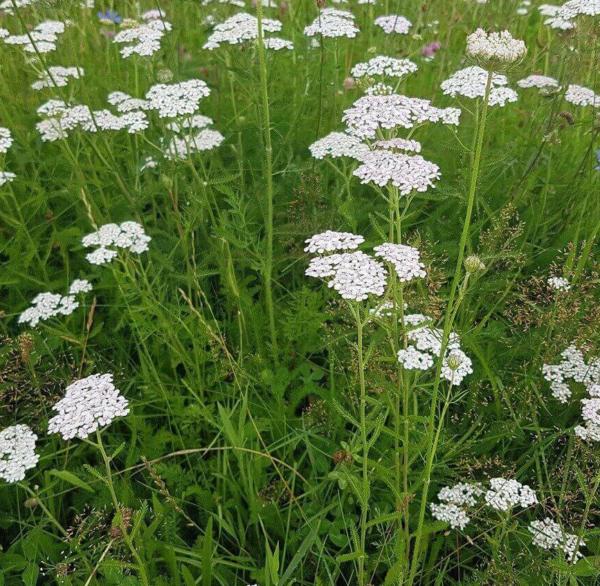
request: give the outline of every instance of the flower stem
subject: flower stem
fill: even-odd
[[[263,271],[263,276],[265,291],[265,301],[268,318],[273,357],[276,363],[278,359],[278,349],[274,313],[272,289],[273,261],[273,171],[271,127],[267,80],[267,72],[263,28],[263,13],[262,2],[256,2],[257,14],[258,37],[257,41],[260,82],[260,88],[262,107],[262,122],[264,135],[265,153],[265,169],[266,187],[265,198],[266,209],[265,224],[267,245],[266,256]]]
[[[427,441],[428,446],[420,505],[419,516],[408,584],[410,586],[414,583],[421,553],[422,535],[434,459],[436,454],[440,429],[436,430],[435,423],[443,357],[445,353],[450,333],[458,307],[454,309],[454,302],[459,283],[461,278],[464,255],[468,239],[472,214],[478,182],[490,91],[493,73],[489,70],[480,116],[477,122],[475,147],[467,200],[467,208],[459,245],[459,250],[447,308],[445,316],[441,348],[432,395],[428,424]]]

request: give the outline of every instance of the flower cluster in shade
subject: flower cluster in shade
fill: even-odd
[[[530,523],[528,529],[532,536],[532,540],[533,544],[545,550],[556,550],[561,552],[570,563],[574,563],[583,556],[578,549],[586,545],[585,541],[576,535],[564,531],[561,526],[549,517],[546,517],[542,520],[535,520]]]
[[[142,22],[131,25],[117,33],[113,39],[114,44],[122,45],[120,52],[122,57],[126,58],[136,55],[144,57],[151,56],[160,50],[161,46],[161,41],[165,33],[172,30],[172,25],[164,19],[165,15],[162,11],[156,9],[145,12],[142,16]]]
[[[72,282],[67,295],[56,294],[49,292],[40,293],[31,301],[31,306],[21,313],[18,320],[19,324],[28,324],[32,327],[37,326],[40,321],[45,321],[53,317],[60,315],[70,315],[79,307],[79,303],[76,299],[76,296],[93,290],[90,282],[84,279],[77,279]]]
[[[65,31],[66,25],[63,21],[48,20],[39,24],[26,34],[12,35],[5,29],[0,29],[0,37],[5,44],[22,46],[25,52],[36,54],[42,54],[51,52],[55,50],[58,37]]]
[[[451,487],[444,487],[439,491],[438,496],[439,503],[430,503],[430,509],[434,518],[446,522],[454,529],[464,530],[471,520],[470,513],[476,506],[478,512],[487,506],[495,511],[504,512],[512,511],[515,507],[528,508],[536,505],[538,501],[535,491],[528,486],[513,479],[507,479],[499,477],[489,479],[489,487],[486,491],[480,483],[459,483]]]
[[[426,371],[433,368],[436,360],[443,354],[441,373],[442,378],[456,386],[461,384],[464,378],[473,372],[472,361],[461,348],[460,337],[454,332],[450,332],[445,348],[443,350],[443,330],[433,326],[430,318],[422,314],[408,314],[404,316],[403,324],[408,342],[407,347],[399,350],[397,355],[398,361],[406,370]]]
[[[484,29],[479,28],[473,33],[468,35],[466,51],[469,56],[479,61],[486,63],[499,63],[503,64],[512,63],[519,60],[525,55],[527,50],[525,44],[522,40],[514,39],[509,31],[493,32],[487,33]]]
[[[128,402],[113,383],[113,374],[95,374],[74,382],[67,387],[64,397],[54,405],[52,409],[56,413],[49,421],[48,434],[59,433],[65,441],[74,438],[83,439],[100,428],[109,425],[115,418],[127,415],[129,411]]]
[[[543,364],[542,371],[544,379],[550,383],[551,392],[555,399],[564,404],[568,403],[572,396],[572,390],[567,381],[572,381],[584,387],[587,397],[581,400],[582,407],[581,412],[584,424],[575,427],[575,434],[584,441],[600,442],[600,358],[593,358],[586,361],[582,351],[572,344],[561,353],[561,361],[557,364]]]
[[[37,436],[27,425],[21,424],[17,424],[4,429],[0,433],[0,478],[10,483],[18,482],[24,479],[26,470],[33,468],[37,465],[39,458],[35,451]]]
[[[576,27],[576,19],[581,16],[596,16],[600,15],[600,0],[569,0],[561,5],[553,5],[543,4],[538,7],[541,15],[547,17],[543,22],[552,28],[560,30],[570,30]]]
[[[360,29],[356,26],[354,15],[349,11],[330,8],[323,8],[312,23],[304,28],[304,34],[309,37],[316,37],[337,38],[341,37],[352,38],[356,37]]]
[[[139,223],[131,221],[127,221],[120,224],[111,223],[101,226],[98,230],[83,237],[82,243],[85,248],[95,247],[94,251],[86,255],[86,259],[91,263],[97,265],[103,265],[112,261],[118,254],[118,250],[126,250],[137,255],[147,251],[151,237],[146,234],[143,227]]]
[[[565,277],[553,276],[548,278],[547,282],[550,288],[554,290],[559,291],[565,292],[570,290],[571,286],[568,280]]]
[[[213,50],[225,44],[236,45],[257,40],[259,36],[259,32],[258,19],[254,16],[244,12],[240,12],[227,19],[223,22],[216,25],[203,46],[204,49]],[[293,45],[290,41],[276,37],[264,37],[264,44],[267,49],[279,50],[284,49],[293,49]],[[276,19],[262,18],[262,28],[263,34],[268,33],[279,32],[282,27],[282,23]]]
[[[13,143],[13,139],[12,134],[9,129],[4,127],[0,127],[0,154],[6,154],[11,147]],[[0,171],[0,187],[7,183],[12,182],[16,176],[14,173],[7,171]]]
[[[446,80],[441,83],[441,88],[443,93],[452,97],[461,96],[472,99],[485,97],[486,89],[488,81],[488,75],[491,75],[488,102],[489,106],[504,106],[508,103],[517,101],[518,95],[516,91],[511,88],[507,87],[508,81],[507,77],[501,74],[495,73],[488,74],[486,70],[477,66],[470,66],[457,71]]]
[[[385,16],[380,16],[375,19],[374,24],[382,29],[387,34],[408,34],[412,24],[408,19],[400,15],[383,15]]]

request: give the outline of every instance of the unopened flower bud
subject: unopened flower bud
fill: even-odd
[[[485,264],[481,261],[479,257],[475,255],[470,255],[465,259],[464,264],[465,270],[470,274],[479,272],[485,270]]]

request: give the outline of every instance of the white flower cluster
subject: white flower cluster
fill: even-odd
[[[439,504],[431,503],[430,507],[433,517],[439,520],[448,522],[452,528],[464,529],[470,521],[467,510],[478,505],[479,499],[482,495],[486,505],[497,511],[510,511],[513,507],[518,506],[525,508],[536,505],[538,501],[535,492],[530,487],[512,479],[500,478],[489,479],[490,488],[485,492],[480,483],[459,483],[451,487],[443,487],[438,494],[438,500],[443,502]]]
[[[75,279],[70,287],[68,294],[64,296],[63,295],[46,292],[38,294],[32,301],[30,307],[20,314],[18,321],[21,324],[26,323],[33,327],[37,326],[40,321],[45,321],[58,315],[70,315],[79,307],[79,303],[76,299],[76,295],[91,291],[92,287],[88,280],[81,279]]]
[[[130,221],[126,221],[120,224],[106,224],[102,226],[98,230],[83,237],[82,241],[83,247],[98,247],[94,251],[86,255],[86,259],[92,264],[101,265],[109,263],[116,257],[118,253],[116,249],[125,249],[136,254],[140,254],[148,250],[148,244],[151,239],[145,232],[142,226],[136,222]]]
[[[513,479],[505,479],[500,477],[490,479],[490,488],[485,492],[484,499],[487,505],[498,511],[508,511],[517,506],[524,508],[537,504],[537,497],[534,490],[529,487]]]
[[[16,177],[14,173],[6,171],[0,171],[0,187],[4,185],[13,181]]]
[[[115,418],[127,415],[129,411],[128,402],[114,385],[112,374],[95,374],[74,382],[67,387],[64,398],[54,405],[52,410],[57,413],[49,420],[48,433],[59,433],[65,441],[74,438],[84,439],[98,429],[111,423]]]
[[[304,34],[309,37],[318,37],[337,38],[341,37],[354,38],[360,32],[355,23],[354,16],[350,11],[328,8],[324,8],[319,14],[312,23],[304,28]]]
[[[583,385],[590,398],[582,399],[582,417],[585,423],[575,427],[575,434],[582,439],[596,442],[600,442],[600,358],[595,358],[586,362],[582,352],[572,345],[561,353],[561,363],[552,365],[544,364],[542,368],[544,379],[549,382],[552,394],[560,403],[567,403],[573,393],[566,381],[571,380]]]
[[[79,67],[50,66],[47,71],[42,72],[38,80],[31,85],[32,89],[37,90],[54,87],[63,87],[67,86],[70,78],[77,79],[81,78],[84,74],[84,70]]]
[[[600,108],[600,95],[595,94],[593,90],[585,87],[573,84],[570,84],[568,87],[564,97],[566,101],[572,104],[580,106],[592,106],[596,108]]]
[[[383,140],[379,140],[374,143],[373,146],[378,149],[392,150],[396,150],[419,153],[422,147],[421,143],[415,140],[399,138],[392,138],[394,139]]]
[[[13,143],[12,135],[9,129],[4,127],[0,127],[0,154],[4,154],[9,150]]]
[[[60,100],[50,100],[38,108],[38,113],[45,118],[35,125],[43,141],[50,142],[66,138],[73,130],[78,129],[88,132],[128,130],[126,131],[131,134],[139,132],[148,128],[148,121],[144,112],[132,112],[118,116],[107,110],[100,110],[92,111],[87,105],[69,105]]]
[[[148,110],[156,110],[161,118],[175,117],[194,114],[197,111],[200,100],[210,95],[210,90],[205,82],[199,79],[192,79],[181,82],[170,84],[159,84],[153,85],[145,95]]]
[[[459,483],[452,487],[445,487],[440,490],[438,494],[438,500],[442,501],[440,504],[432,503],[430,507],[433,517],[441,521],[447,522],[454,529],[459,529],[463,530],[471,520],[467,513],[466,507],[472,507],[476,505],[477,499],[483,492],[479,484]]]
[[[550,287],[555,290],[560,291],[568,291],[572,288],[567,278],[554,276],[549,278],[548,278],[547,282]]]
[[[183,137],[177,136],[172,137],[164,150],[164,154],[167,159],[174,160],[185,160],[195,153],[214,149],[221,145],[225,138],[219,131],[205,128],[195,133]]]
[[[375,18],[374,24],[382,29],[387,34],[408,34],[412,24],[410,21],[403,16],[399,15],[386,15]]]
[[[126,93],[119,91],[114,91],[109,94],[107,99],[108,103],[112,105],[121,113],[127,113],[140,110],[145,110],[149,109],[149,104],[147,100],[133,97]]]
[[[342,157],[348,157],[360,160],[363,155],[369,152],[369,147],[358,138],[343,132],[331,132],[331,133],[311,144],[309,149],[313,157],[317,159],[323,159],[327,157],[337,158]]]
[[[471,99],[484,97],[485,93],[488,76],[488,72],[477,66],[471,66],[456,72],[448,79],[442,82],[441,87],[444,94],[454,97],[460,95]],[[510,88],[506,87],[508,80],[504,75],[493,73],[491,80],[490,92],[488,102],[489,106],[503,106],[507,103],[517,101],[518,97],[517,92]]]
[[[564,553],[569,562],[574,563],[583,556],[579,551],[579,548],[585,546],[585,541],[576,535],[565,532],[560,525],[547,516],[541,521],[535,520],[530,523],[528,529],[533,536],[532,541],[533,544],[545,550],[551,550],[556,549]]]
[[[387,272],[382,264],[371,256],[360,251],[351,252],[335,253],[323,256],[317,256],[311,260],[305,274],[309,276],[328,280],[328,286],[336,290],[345,300],[365,301],[370,295],[380,296],[384,294],[386,284]],[[316,235],[306,240],[306,251],[312,253],[316,252],[320,254],[340,250],[355,250],[364,240],[363,236],[341,232],[327,231]]]
[[[418,66],[413,62],[408,59],[400,59],[392,57],[380,55],[372,58],[366,62],[360,63],[354,66],[351,71],[351,75],[356,78],[381,76],[401,78],[418,70]]]
[[[14,14],[14,8],[20,8],[30,6],[38,2],[40,0],[3,0],[0,3],[0,10],[7,14]]]
[[[363,184],[372,182],[381,187],[389,185],[397,187],[402,195],[408,195],[414,191],[425,192],[430,187],[434,186],[435,181],[440,178],[440,171],[438,166],[419,155],[408,155],[387,150],[373,150],[361,156],[361,164],[354,170],[353,174],[360,179]]]
[[[511,63],[520,59],[525,55],[527,50],[525,44],[522,40],[514,39],[508,31],[486,33],[481,27],[467,37],[467,54],[474,58],[489,62]]]
[[[391,130],[399,127],[408,129],[425,122],[440,122],[453,125],[458,125],[461,111],[456,108],[439,108],[432,106],[429,100],[395,94],[389,95],[367,95],[356,100],[352,106],[344,111],[343,120],[346,124],[350,133],[361,138],[375,138],[378,130],[383,129]]]
[[[258,39],[258,19],[254,16],[245,12],[241,12],[230,17],[222,23],[216,25],[213,31],[206,42],[203,46],[204,49],[213,50],[219,47],[223,44],[229,44],[234,45]],[[279,32],[282,28],[282,24],[279,20],[264,18],[262,22],[263,33]]]
[[[292,42],[286,39],[275,37],[270,37],[268,38],[264,38],[264,44],[265,48],[277,51],[282,50],[293,50],[294,46]]]
[[[33,468],[38,463],[39,457],[35,452],[37,436],[27,425],[19,424],[8,427],[0,432],[0,477],[7,482],[12,483],[20,481],[24,479],[26,470]]]
[[[544,16],[548,16],[544,23],[555,29],[562,30],[568,30],[572,29],[576,26],[574,20],[579,16],[596,16],[600,15],[600,0],[569,0],[561,6],[542,4],[539,8],[540,13]]]
[[[316,257],[311,260],[305,274],[309,276],[325,279],[329,278],[328,287],[335,289],[343,299],[361,301],[368,299],[369,295],[383,296],[385,289],[387,273],[383,265],[372,257],[360,251],[349,253],[338,253],[327,256]]]
[[[429,370],[434,364],[434,360],[442,354],[442,347],[443,331],[430,325],[431,319],[421,314],[409,314],[404,316],[404,327],[408,329],[406,336],[410,343],[408,347],[398,352],[398,360],[406,370]],[[473,372],[471,359],[463,352],[460,346],[460,338],[455,332],[451,332],[447,343],[444,357],[442,361],[441,376],[454,385],[460,385],[465,377]]]
[[[557,80],[551,77],[543,75],[532,74],[518,81],[517,80],[517,85],[522,88],[526,89],[530,88],[545,89],[559,89],[559,84]]]
[[[382,82],[376,82],[376,83],[367,87],[365,91],[365,95],[390,95],[394,93],[394,88],[391,86]]]
[[[396,275],[401,282],[408,282],[416,278],[424,278],[426,275],[425,267],[420,261],[420,253],[418,249],[407,245],[391,243],[385,243],[374,247],[375,255],[390,263],[394,268]]]
[[[24,51],[31,53],[48,53],[55,50],[59,35],[63,33],[65,29],[65,23],[60,21],[44,21],[31,30],[28,34],[16,35],[4,35],[4,41],[6,44],[23,46]]]
[[[313,254],[315,253],[322,254],[327,252],[356,250],[360,244],[364,243],[365,237],[348,232],[339,232],[328,230],[326,232],[317,234],[305,240],[306,246],[303,251]]]
[[[161,41],[165,33],[172,30],[172,25],[163,19],[163,13],[156,10],[143,13],[142,17],[145,22],[125,29],[118,32],[113,38],[113,42],[117,44],[124,45],[120,50],[122,57],[127,58],[133,55],[146,56],[150,56],[160,50],[161,45]]]

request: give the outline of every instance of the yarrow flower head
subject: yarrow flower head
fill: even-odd
[[[305,275],[326,279],[330,279],[327,286],[334,289],[346,300],[365,301],[370,295],[382,296],[385,291],[387,273],[382,264],[370,256],[360,251],[336,254],[311,259]]]
[[[90,263],[101,265],[106,264],[115,258],[118,254],[117,249],[124,249],[136,254],[140,254],[148,250],[148,244],[152,238],[145,233],[141,225],[132,221],[127,221],[120,224],[108,224],[101,226],[99,230],[83,237],[82,241],[83,247],[98,247],[92,252],[87,254],[86,258]]]
[[[375,18],[374,24],[382,29],[387,34],[408,34],[412,24],[410,21],[403,16],[399,15],[386,15]]]
[[[366,62],[360,63],[354,66],[351,71],[351,75],[356,78],[382,76],[389,77],[402,78],[409,74],[417,71],[419,66],[407,59],[400,59],[383,55],[374,57]]]
[[[390,243],[385,243],[374,248],[375,255],[390,263],[394,268],[396,275],[401,282],[408,282],[416,278],[424,278],[426,275],[425,267],[420,261],[420,253],[418,249],[406,245]]]
[[[328,230],[326,232],[314,235],[305,241],[306,245],[304,249],[305,252],[322,254],[332,252],[354,250],[365,241],[363,236],[347,232],[339,232]]]
[[[39,458],[35,451],[37,436],[27,425],[19,424],[6,428],[0,432],[0,478],[10,483],[14,483],[24,479],[26,470],[33,468],[37,465]]]
[[[13,181],[16,177],[14,173],[6,171],[0,171],[0,187],[4,185]]]
[[[359,178],[362,183],[374,183],[381,187],[391,185],[399,189],[400,195],[407,195],[415,191],[424,192],[434,185],[440,177],[439,167],[434,163],[428,161],[419,155],[408,155],[401,153],[397,153],[386,150],[375,150],[361,156],[361,165],[354,170],[353,174]]]
[[[8,128],[0,127],[0,153],[3,154],[9,150],[13,143],[13,139],[10,131]]]
[[[156,110],[161,118],[175,117],[194,114],[197,111],[199,102],[210,94],[210,90],[205,82],[199,79],[191,79],[180,83],[168,84],[157,84],[151,87],[145,96],[148,104],[148,109]]]
[[[308,147],[313,157],[317,159],[323,159],[327,157],[337,158],[342,157],[348,157],[360,160],[363,155],[369,152],[370,148],[359,139],[359,138],[343,132],[333,132],[318,140]]]
[[[120,50],[122,57],[127,58],[135,55],[146,57],[153,55],[160,50],[161,45],[161,41],[165,33],[172,29],[172,25],[161,17],[156,18],[149,18],[144,23],[135,25],[120,31],[113,38],[113,43],[124,45]]]
[[[65,23],[60,21],[44,21],[31,30],[28,34],[4,36],[4,41],[6,44],[23,46],[24,51],[30,53],[48,53],[56,50],[56,44],[58,40],[58,36],[64,32],[65,28]],[[7,0],[10,4],[12,0]]]
[[[256,17],[247,13],[241,12],[229,18],[222,23],[216,25],[213,31],[206,42],[203,46],[204,49],[213,50],[224,44],[228,44],[235,45],[254,40],[258,38],[258,21]],[[279,32],[282,27],[282,23],[278,20],[266,18],[262,20],[262,28],[264,33]]]
[[[454,529],[459,529],[463,530],[471,520],[465,508],[475,506],[477,499],[483,492],[479,484],[459,483],[452,487],[445,487],[440,490],[438,494],[438,500],[443,502],[439,504],[433,503],[430,506],[433,517],[441,521],[447,522]]]
[[[332,38],[337,38],[341,37],[354,38],[359,33],[359,29],[355,24],[354,15],[348,11],[329,8],[324,8],[320,13],[318,17],[309,25],[305,27],[304,34],[309,37],[316,37],[320,36]]]
[[[526,48],[525,43],[521,40],[514,39],[508,31],[485,33],[487,32],[480,28],[467,37],[467,54],[473,58],[487,64],[509,64],[519,60],[526,54]]]
[[[84,74],[84,70],[79,67],[50,66],[47,71],[42,72],[38,80],[31,85],[32,89],[39,90],[46,88],[63,87],[67,86],[70,78],[77,79],[81,78]]]
[[[569,0],[560,6],[543,4],[538,7],[540,13],[544,16],[548,16],[544,23],[552,28],[560,30],[570,30],[576,27],[575,19],[580,16],[596,16],[600,15],[600,0]]]
[[[529,486],[524,485],[513,479],[507,479],[500,477],[490,479],[490,489],[485,493],[484,498],[487,504],[494,509],[500,511],[507,511],[516,506],[524,508],[535,505],[538,501],[535,492]]]
[[[372,144],[377,149],[382,149],[394,151],[402,151],[419,153],[422,147],[421,143],[415,140],[399,138],[392,138],[394,139],[379,140]]]
[[[36,327],[40,321],[45,321],[53,317],[60,315],[70,315],[80,306],[75,296],[92,291],[92,285],[87,280],[81,279],[75,279],[71,285],[66,296],[49,292],[40,293],[31,301],[31,306],[21,313],[18,320],[19,324],[27,323],[32,327]]]
[[[568,291],[572,288],[567,278],[554,276],[547,279],[549,287],[557,291]]]
[[[579,85],[571,84],[568,86],[564,97],[566,102],[579,106],[592,106],[596,108],[600,108],[600,95],[595,94],[594,90]]]
[[[485,97],[488,76],[488,72],[481,68],[476,66],[471,66],[455,72],[451,77],[441,83],[441,88],[444,94],[454,97],[458,95],[472,99]],[[517,92],[507,87],[508,81],[504,75],[493,73],[491,79],[490,91],[488,101],[489,106],[503,106],[507,103],[517,101],[518,97]]]
[[[560,86],[557,80],[553,78],[544,75],[540,75],[532,74],[518,81],[517,80],[517,85],[522,88],[526,89],[531,88],[535,88],[541,90],[558,90]]]
[[[183,138],[179,137],[173,137],[166,146],[164,153],[167,159],[176,160],[184,160],[196,153],[211,150],[220,146],[225,139],[223,135],[218,131],[213,129],[203,129],[198,132]]]
[[[375,138],[379,129],[391,130],[399,127],[409,129],[424,122],[443,123],[453,125],[458,125],[461,111],[456,108],[439,108],[432,106],[429,100],[409,97],[396,94],[389,95],[369,95],[361,97],[348,109],[344,110],[343,119],[347,126],[349,133],[362,138]]]
[[[533,544],[545,550],[558,550],[562,552],[570,563],[574,563],[579,559],[583,557],[578,548],[586,546],[585,541],[576,535],[565,532],[560,525],[548,517],[540,521],[538,520],[532,521],[529,525],[528,530],[533,536],[532,540]]]
[[[48,433],[59,433],[64,440],[76,438],[83,439],[100,428],[109,425],[115,418],[124,416],[129,413],[128,401],[120,393],[113,383],[113,374],[95,374],[74,382],[67,387],[64,398],[54,405],[52,410],[57,413],[49,420]]]

